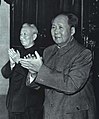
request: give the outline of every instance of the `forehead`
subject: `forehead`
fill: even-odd
[[[57,24],[55,23],[62,24],[68,24],[68,17],[64,15],[60,15],[58,16],[53,20],[52,24]]]
[[[27,32],[28,33],[33,32],[33,29],[31,27],[27,26],[21,28],[21,32]]]

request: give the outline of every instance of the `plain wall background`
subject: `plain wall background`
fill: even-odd
[[[8,58],[8,54],[7,54],[10,42],[10,6],[5,2],[3,1],[5,0],[1,0],[0,11],[0,95],[3,95],[7,93],[8,85],[8,80],[3,78],[3,77],[1,73],[1,69],[3,65],[7,62]]]
[[[1,0],[0,11],[0,119],[8,119],[6,105],[6,95],[8,88],[8,80],[3,78],[2,73],[1,75],[1,70],[2,66],[6,63],[8,59],[8,55],[7,52],[9,47],[10,41],[10,6],[3,1],[5,0]]]

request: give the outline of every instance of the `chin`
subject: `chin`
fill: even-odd
[[[26,45],[22,44],[24,48],[27,47]]]
[[[21,43],[25,48],[26,44],[24,43]]]
[[[66,42],[60,42],[62,43],[57,43],[58,46],[62,46],[66,44]]]
[[[55,41],[56,44],[62,44],[62,42]]]

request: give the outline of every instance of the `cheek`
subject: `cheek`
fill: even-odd
[[[51,29],[51,33],[52,35],[54,31]]]
[[[51,30],[51,34],[53,38],[54,36],[54,30]]]
[[[61,31],[61,36],[62,38],[66,38],[67,37],[67,33],[63,31],[62,33]]]
[[[31,45],[34,41],[32,38],[32,41],[30,37],[27,41],[27,44]]]
[[[69,37],[70,35],[70,31],[67,30],[63,32],[64,37]]]
[[[30,44],[30,41],[28,40],[26,40],[26,44]]]
[[[24,39],[23,38],[22,34],[20,37],[20,40]]]

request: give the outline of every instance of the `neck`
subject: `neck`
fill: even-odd
[[[66,46],[68,43],[72,41],[74,37],[72,35],[69,40],[66,42],[62,44],[58,44],[57,46],[58,48],[62,48]]]

